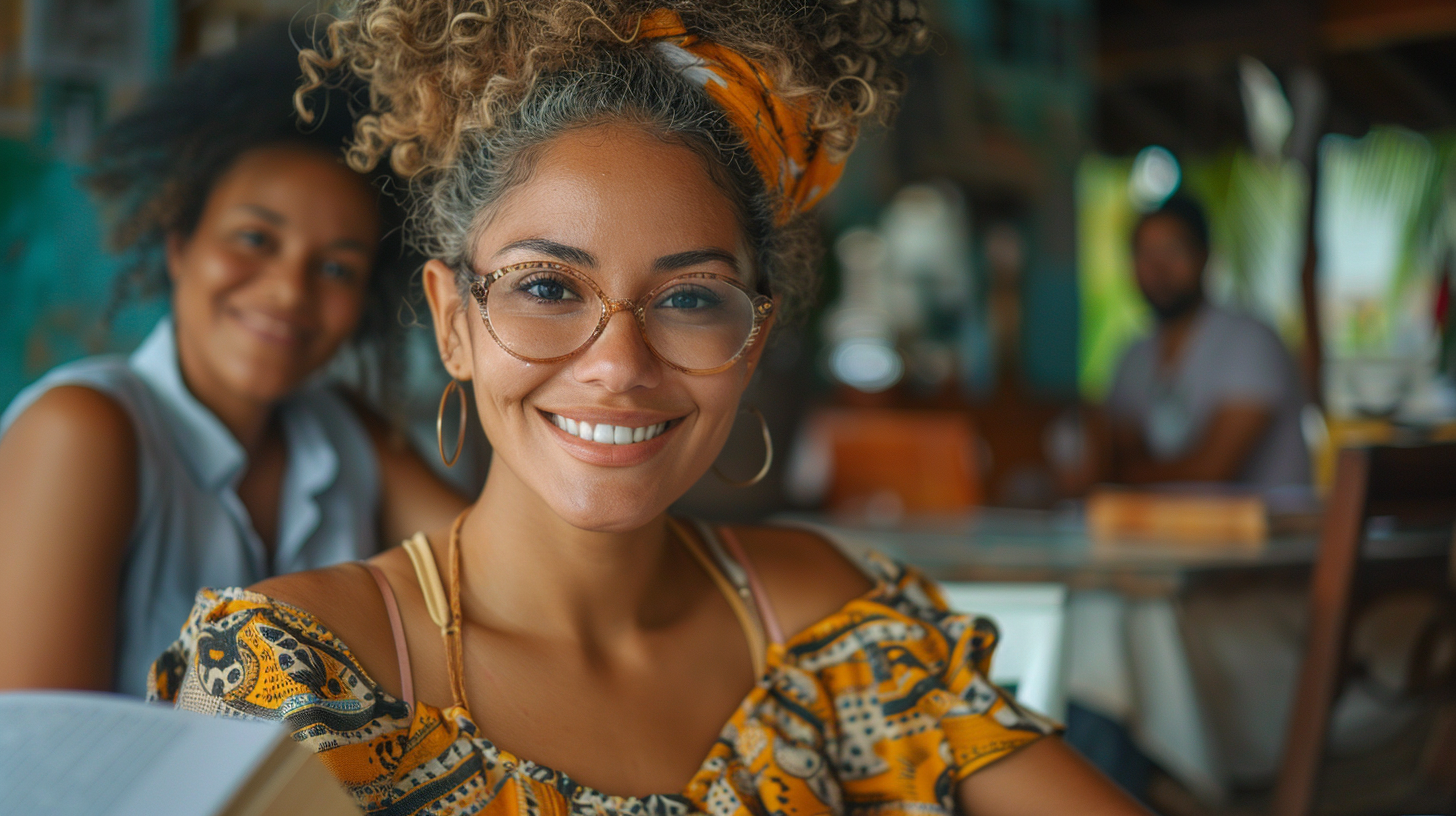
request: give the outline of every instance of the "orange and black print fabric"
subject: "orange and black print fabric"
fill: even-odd
[[[879,816],[953,814],[956,781],[1057,729],[1054,723],[1023,708],[986,678],[998,633],[988,620],[948,612],[935,586],[913,571],[880,559],[868,559],[876,588],[781,645],[770,646],[766,671],[724,727],[715,745],[683,791],[638,798],[614,796],[579,785],[563,773],[515,756],[479,733],[467,709],[406,704],[380,689],[340,641],[307,612],[243,589],[203,590],[179,640],[156,662],[150,680],[151,698],[206,713],[283,721],[296,739],[313,749],[370,814],[648,815],[793,816],[873,810]]]

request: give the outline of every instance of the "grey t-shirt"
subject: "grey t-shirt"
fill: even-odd
[[[1106,405],[1112,417],[1141,427],[1148,450],[1155,459],[1172,460],[1186,454],[1197,443],[1215,412],[1229,402],[1262,404],[1273,413],[1272,421],[1240,470],[1237,482],[1263,489],[1288,485],[1307,485],[1310,480],[1310,462],[1301,431],[1300,415],[1306,400],[1293,361],[1279,338],[1268,326],[1254,318],[1213,306],[1203,306],[1180,358],[1172,370],[1159,370],[1154,335],[1136,341],[1120,361]]]

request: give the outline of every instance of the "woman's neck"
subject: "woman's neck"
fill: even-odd
[[[487,484],[462,527],[460,537],[462,612],[466,620],[506,631],[578,642],[589,648],[671,621],[690,602],[681,577],[697,569],[689,554],[676,541],[664,513],[636,531],[598,532],[583,530],[564,521],[502,462],[496,461],[491,468]],[[448,581],[449,562],[442,564],[442,577]]]
[[[178,363],[184,385],[195,399],[215,415],[230,432],[251,459],[267,443],[269,434],[278,432],[277,425],[273,421],[274,405],[243,397],[232,392],[216,380],[179,339],[177,343]]]

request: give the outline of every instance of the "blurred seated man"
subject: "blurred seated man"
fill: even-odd
[[[1282,342],[1270,328],[1258,320],[1208,303],[1204,296],[1204,272],[1209,254],[1208,226],[1199,204],[1180,194],[1140,219],[1131,237],[1136,280],[1157,321],[1152,334],[1135,342],[1120,360],[1106,406],[1108,430],[1100,477],[1126,483],[1197,481],[1232,482],[1262,489],[1309,482],[1309,459],[1301,433],[1300,416],[1305,399],[1296,368]]]
[[[1188,198],[1176,197],[1140,219],[1131,236],[1135,277],[1157,321],[1150,334],[1131,345],[1120,360],[1104,411],[1069,414],[1048,435],[1048,456],[1061,467],[1062,486],[1070,496],[1085,492],[1094,482],[1225,482],[1263,489],[1309,484],[1309,462],[1299,424],[1305,396],[1294,364],[1277,335],[1260,321],[1205,302],[1203,280],[1208,254],[1208,230],[1201,208]],[[1213,760],[1230,786],[1252,789],[1272,785],[1281,759],[1308,622],[1308,579],[1292,573],[1250,571],[1215,581],[1193,582],[1176,597],[1177,618]],[[1407,680],[1351,685],[1342,698],[1329,740],[1348,762],[1386,762],[1387,746],[1411,744],[1403,729],[1421,718],[1419,705],[1393,691]],[[1411,666],[1416,627],[1425,619],[1409,595],[1381,597],[1366,608],[1353,649],[1371,649],[1364,666]],[[1112,761],[1136,766],[1109,736],[1106,743],[1083,743]]]

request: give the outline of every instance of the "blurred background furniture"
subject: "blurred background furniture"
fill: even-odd
[[[1315,483],[1322,492],[1328,493],[1334,482],[1336,464],[1341,451],[1350,448],[1399,444],[1456,442],[1456,421],[1448,421],[1426,426],[1411,426],[1399,424],[1383,418],[1330,416],[1312,407],[1306,422],[1306,441],[1311,453]]]
[[[1348,448],[1340,451],[1313,574],[1308,637],[1274,803],[1274,816],[1304,816],[1314,811],[1316,784],[1326,744],[1332,709],[1349,674],[1346,656],[1368,556],[1363,545],[1372,521],[1380,518],[1382,525],[1430,530],[1436,542],[1455,542],[1452,523],[1456,520],[1456,443],[1398,447]],[[1425,674],[1439,672],[1449,684],[1456,657],[1447,653],[1442,667],[1429,667]]]
[[[942,583],[1015,587],[1060,584],[1068,589],[1064,623],[1066,700],[1123,725],[1140,750],[1196,797],[1201,807],[1217,809],[1227,803],[1234,788],[1210,715],[1206,693],[1197,680],[1197,645],[1186,638],[1182,599],[1191,588],[1225,580],[1239,583],[1268,579],[1302,585],[1320,547],[1317,533],[1277,525],[1264,547],[1175,547],[1146,542],[1093,540],[1077,510],[1039,511],[985,507],[959,516],[905,519],[877,527],[875,520],[816,514],[788,514],[780,519],[813,526],[854,548],[869,548],[914,565]],[[1385,535],[1382,531],[1366,550],[1369,560],[1383,568],[1419,565],[1443,553],[1450,543],[1420,536]],[[997,617],[990,600],[952,600],[955,607]],[[993,660],[994,677],[1002,675]]]
[[[869,408],[833,408],[811,414],[794,460],[806,488],[832,512],[897,518],[906,514],[953,514],[965,511],[982,503],[983,490],[977,453],[979,442],[970,418],[963,412]]]

